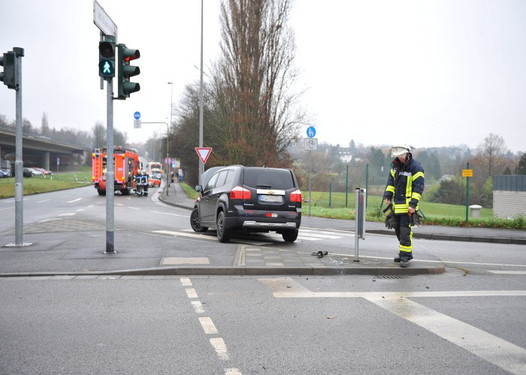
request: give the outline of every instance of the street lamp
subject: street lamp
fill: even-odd
[[[170,170],[169,151],[169,129],[172,125],[172,113],[173,93],[173,83],[171,82],[167,82],[167,84],[169,84],[171,88],[170,111],[170,120],[169,125],[167,128],[167,188],[167,196],[168,194],[168,190],[171,181]]]

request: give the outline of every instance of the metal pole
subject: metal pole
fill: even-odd
[[[15,69],[17,77],[18,86],[16,89],[16,129],[15,152],[15,246],[24,246],[23,239],[23,145],[22,122],[22,63],[21,59],[24,55],[24,48],[15,47],[13,50],[15,54]]]
[[[349,165],[346,165],[346,179],[345,202],[345,207],[348,207],[348,197],[349,179]]]
[[[360,228],[360,217],[359,213],[360,207],[359,203],[360,189],[356,187],[355,194],[356,195],[355,202],[356,204],[355,209],[356,213],[355,214],[355,257],[353,261],[355,262],[359,262],[359,242],[360,232],[359,234]]]
[[[466,219],[466,223],[468,223],[468,217],[469,199],[469,183],[470,177],[466,177]],[[469,169],[469,162],[467,162],[467,166],[466,169]]]
[[[199,147],[203,147],[203,0],[201,0],[201,44],[200,67],[200,83],[199,104]],[[204,171],[204,164],[200,158],[199,163],[199,181],[200,177]]]
[[[167,158],[168,160],[169,154],[169,128],[172,124],[172,113],[173,93],[173,84],[172,82],[168,82],[168,83],[171,87],[170,111],[170,119],[169,126],[167,126]],[[171,163],[167,160],[167,184],[166,195],[169,195],[169,189],[171,181],[170,170],[170,165]]]
[[[369,164],[367,164],[366,166],[366,193],[367,191],[368,191],[369,179]],[[367,192],[365,198],[365,205],[367,208],[367,202],[368,196]]]
[[[105,253],[110,254],[115,254],[114,243],[114,180],[115,176],[114,167],[114,147],[113,124],[113,94],[112,90],[113,84],[113,80],[110,78],[107,82],[107,156],[106,191],[106,249]]]
[[[313,151],[309,150],[309,178],[308,185],[309,191],[309,216],[311,216],[311,185],[312,159],[312,152]]]

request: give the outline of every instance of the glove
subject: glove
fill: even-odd
[[[411,227],[419,227],[421,224],[421,217],[418,212],[414,212],[411,216],[411,220],[410,221]]]
[[[393,229],[396,225],[396,221],[394,213],[392,208],[392,204],[389,204],[383,211],[383,212],[386,216],[385,222],[385,226],[389,229]]]

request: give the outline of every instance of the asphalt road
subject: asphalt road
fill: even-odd
[[[238,236],[231,244],[219,244],[213,232],[197,234],[190,231],[188,211],[160,203],[153,188],[149,197],[115,196],[117,255],[104,255],[105,201],[91,187],[26,197],[24,204],[25,241],[35,241],[35,245],[19,249],[0,248],[0,273],[10,270],[53,270],[59,266],[78,270],[77,275],[0,277],[0,374],[144,374],[385,374],[526,374],[526,346],[524,312],[526,305],[526,255],[521,245],[445,241],[415,240],[415,263],[443,264],[447,272],[434,275],[410,275],[283,276],[134,276],[86,274],[82,271],[114,269],[116,263],[130,267],[158,266],[165,260],[196,261],[233,265],[240,262],[240,248],[245,250],[246,262],[252,262],[250,249],[260,249],[263,254],[274,254],[264,265],[287,260],[285,256],[325,249],[331,255],[317,261],[340,262],[353,256],[354,233],[345,222],[305,218],[298,242],[286,245],[278,235]],[[367,235],[360,245],[361,255],[390,263],[397,241],[390,235]],[[14,228],[14,200],[1,200],[0,240],[5,242],[12,237]]]

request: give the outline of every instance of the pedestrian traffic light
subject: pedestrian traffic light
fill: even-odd
[[[104,41],[99,42],[99,76],[103,78],[108,80],[115,76],[115,42],[113,36],[106,36]]]
[[[8,88],[18,90],[18,83],[15,60],[15,54],[13,51],[9,51],[0,56],[0,66],[4,66],[3,72],[0,72],[0,81],[3,81]]]
[[[131,66],[130,61],[140,58],[140,52],[139,50],[127,48],[125,44],[118,44],[118,63],[119,67],[118,78],[118,99],[125,99],[130,96],[131,93],[139,91],[140,87],[139,83],[131,82],[129,81],[130,77],[135,76],[140,74],[140,68],[137,66]]]

